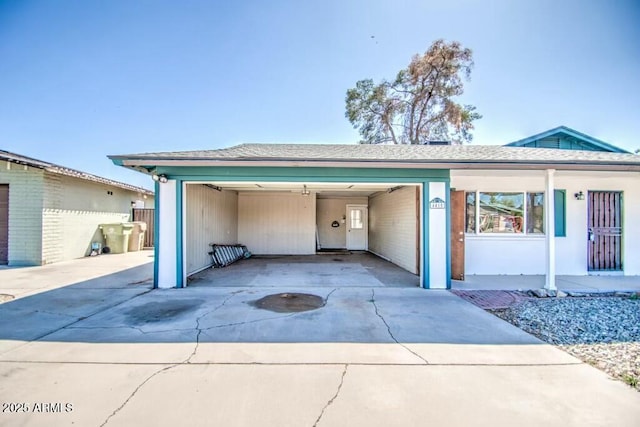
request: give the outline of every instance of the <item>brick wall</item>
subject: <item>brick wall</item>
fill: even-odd
[[[0,183],[9,184],[9,266],[38,265],[42,264],[42,217],[43,195],[43,171],[35,168],[0,161]]]
[[[138,200],[144,200],[146,206],[153,206],[153,196],[146,199],[141,194],[123,189],[80,179],[45,172],[45,191],[43,207],[43,263],[55,262],[83,257],[89,254],[92,242],[105,243],[98,225],[108,223],[118,223],[130,221],[131,209],[131,202]]]

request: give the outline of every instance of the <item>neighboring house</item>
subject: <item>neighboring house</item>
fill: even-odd
[[[640,275],[640,237],[640,188],[640,157],[563,127],[514,144],[529,145],[554,138],[574,149],[538,148],[513,146],[245,144],[218,150],[155,153],[109,156],[116,164],[156,176],[156,210],[159,220],[156,250],[156,287],[184,287],[188,276],[209,266],[208,243],[243,243],[255,254],[314,254],[319,247],[368,250],[420,276],[423,288],[449,288],[452,279],[462,279],[469,274],[546,274],[548,287],[555,287],[555,274],[582,275],[597,273]]]
[[[104,243],[98,224],[130,221],[132,207],[152,207],[154,203],[153,192],[148,190],[5,151],[0,150],[0,263],[12,266],[42,265],[90,255],[92,242]]]

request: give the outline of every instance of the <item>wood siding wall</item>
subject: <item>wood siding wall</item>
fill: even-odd
[[[234,191],[218,191],[199,184],[188,184],[186,188],[186,259],[187,275],[211,265],[211,257],[207,254],[211,250],[210,243],[238,243],[238,194]]]
[[[133,221],[146,223],[147,229],[145,232],[143,247],[146,248],[150,248],[154,247],[155,241],[155,208],[134,208],[132,213]]]
[[[357,204],[368,205],[368,197],[355,197],[348,198],[344,197],[342,198],[335,198],[317,199],[317,213],[316,217],[320,244],[322,248],[346,248],[346,223],[342,223],[343,216],[346,216],[346,204]],[[338,221],[340,227],[332,227],[332,221]]]
[[[238,234],[239,242],[245,245],[253,254],[279,254],[283,255],[308,254],[314,254],[316,249],[315,234],[316,199],[313,193],[309,196],[303,196],[298,193],[240,193],[238,197]]]
[[[403,268],[415,274],[418,274],[416,251],[417,216],[416,191],[414,186],[406,186],[390,193],[379,193],[369,198],[369,250],[386,258]]]

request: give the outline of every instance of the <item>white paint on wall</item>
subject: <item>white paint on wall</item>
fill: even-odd
[[[449,202],[449,198],[446,192],[446,186],[444,182],[429,182],[429,199],[427,202],[429,229],[429,288],[434,289],[442,289],[447,287],[447,213],[446,206]]]
[[[158,258],[156,261],[158,268],[157,286],[160,288],[172,288],[177,286],[177,246],[176,183],[175,179],[167,182],[159,185],[159,194],[155,195],[159,198],[158,224],[159,230],[159,235],[155,236],[158,247]]]
[[[236,191],[218,191],[200,184],[187,184],[185,194],[186,201],[185,216],[186,237],[185,242],[186,253],[185,258],[186,270],[188,275],[212,265],[211,258],[208,253],[211,249],[210,243],[233,244],[238,243],[238,196]]]
[[[275,193],[271,192],[259,193],[241,192],[238,196],[238,237],[239,243],[245,244],[250,252],[260,255],[265,254],[295,255],[315,254],[316,248],[315,228],[316,204],[315,192],[308,196],[302,196],[299,192],[289,193]]]
[[[555,237],[556,275],[589,275],[587,265],[587,200],[576,200],[573,195],[581,190],[586,196],[588,191],[623,191],[623,271],[625,275],[640,275],[640,263],[633,262],[640,257],[640,222],[634,219],[640,218],[640,173],[563,171],[557,170],[554,177],[556,190],[566,190],[566,237]],[[541,275],[545,274],[545,236],[507,235],[484,235],[466,234],[465,265],[466,274],[534,274]],[[545,171],[461,171],[451,170],[451,186],[458,190],[495,192],[528,191],[541,192],[545,190]]]
[[[374,253],[415,274],[418,272],[416,262],[417,258],[416,251],[417,214],[416,191],[416,186],[406,186],[390,193],[384,192],[376,194],[369,198],[369,250]]]
[[[320,244],[322,248],[342,249],[346,248],[346,232],[347,228],[346,217],[346,204],[359,204],[366,205],[368,201],[367,197],[346,197],[344,198],[317,198],[316,218]],[[332,227],[333,220],[339,222],[339,227]]]

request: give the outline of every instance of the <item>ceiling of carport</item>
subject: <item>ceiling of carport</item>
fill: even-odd
[[[302,192],[305,186],[311,193],[316,193],[318,198],[335,197],[366,197],[378,192],[384,192],[392,190],[402,186],[402,184],[392,183],[315,183],[311,182],[307,183],[275,182],[210,182],[206,184],[213,185],[222,189],[243,192],[251,191],[264,192]]]

